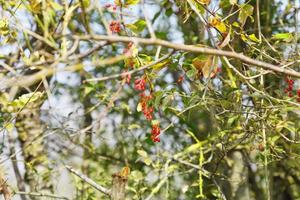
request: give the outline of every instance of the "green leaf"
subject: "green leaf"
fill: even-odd
[[[197,73],[198,72],[196,68],[193,67],[193,68],[187,71],[186,74],[189,79],[194,79]]]
[[[4,18],[0,20],[0,35],[4,35],[4,36],[8,34],[9,32],[9,27],[8,20]]]
[[[157,93],[156,91],[154,95],[155,99],[154,104],[155,109],[158,109],[160,105],[162,97],[163,97],[164,93],[163,91],[157,91]]]
[[[241,23],[243,27],[246,22],[247,18],[251,16],[253,13],[254,7],[251,5],[247,4],[243,4],[242,6],[241,4],[241,9],[239,13],[239,18],[238,16],[240,23],[241,21]]]
[[[249,35],[250,40],[254,42],[260,43],[260,40],[254,35],[256,34],[253,34]]]
[[[129,124],[128,130],[139,129],[141,128],[140,125],[136,124],[131,124],[130,126]]]
[[[239,23],[235,21],[235,22],[232,23],[232,26],[239,28],[240,27]]]
[[[90,4],[90,0],[83,0],[83,5],[86,9]]]
[[[136,22],[132,24],[128,24],[126,25],[127,27],[128,28],[132,31],[137,34],[138,33],[142,32],[145,28],[146,27],[146,23],[145,20],[137,20]]]
[[[293,35],[290,33],[276,33],[278,34],[274,34],[272,37],[273,39],[278,40],[282,40],[286,42],[289,42],[293,40]]]

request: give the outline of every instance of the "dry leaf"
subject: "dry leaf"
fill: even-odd
[[[214,56],[210,55],[208,56],[200,56],[194,59],[193,59],[192,63],[195,68],[202,74],[204,78],[208,78],[210,73],[211,75],[212,73],[211,68],[213,67],[214,63]]]
[[[218,48],[222,49],[223,48],[229,44],[230,40],[230,32],[228,33],[224,33],[223,35],[227,34],[225,35],[227,36],[223,37],[223,41],[219,44],[218,43]]]
[[[130,168],[127,166],[125,166],[125,168],[124,166],[119,174],[121,177],[126,178],[129,176],[130,172]]]
[[[213,63],[213,61],[214,57],[212,56],[208,56],[208,58],[206,62],[205,63],[205,64],[202,69],[202,73],[204,78],[208,78],[211,73],[212,75],[212,70],[211,70]]]

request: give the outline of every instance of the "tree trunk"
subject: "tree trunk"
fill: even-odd
[[[29,184],[31,192],[35,191],[37,192],[46,191],[52,191],[52,186],[50,178],[51,178],[48,166],[47,152],[44,148],[43,139],[44,130],[43,125],[40,118],[40,108],[44,101],[43,98],[41,98],[33,102],[29,102],[18,115],[16,119],[16,128],[18,132],[18,136],[20,141],[26,168],[24,179],[25,183]]]
[[[115,174],[111,177],[113,177],[112,181],[111,196],[111,200],[125,200],[125,189],[127,182],[128,179],[123,176],[122,176],[118,174]]]

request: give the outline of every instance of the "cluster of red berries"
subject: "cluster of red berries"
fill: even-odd
[[[141,109],[143,113],[147,120],[149,120],[149,121],[153,119],[153,112],[154,110],[152,106],[148,106],[148,102],[154,97],[150,94],[151,95],[146,95],[143,93],[141,94],[140,95],[141,99],[140,101]]]
[[[117,21],[113,20],[112,22],[111,20],[109,27],[111,32],[114,33],[119,33],[121,30],[121,25],[119,21]]]
[[[161,131],[159,125],[157,124],[153,124],[152,127],[151,136],[151,140],[154,142],[160,142],[160,140],[159,136]]]
[[[121,25],[119,21],[116,21],[114,20],[110,22],[109,27],[109,28],[112,33],[119,33],[121,30]],[[114,12],[115,11],[117,10],[117,5],[116,3],[114,4],[106,4],[104,7],[107,9],[112,8]]]
[[[135,80],[134,84],[134,88],[139,91],[144,91],[146,87],[146,80],[144,78],[140,78],[140,79]]]
[[[293,90],[295,81],[293,79],[287,78],[286,78],[285,82],[287,83],[287,87],[285,88],[284,92],[288,94],[289,97],[293,97]],[[300,102],[300,89],[298,89],[297,92],[297,101]]]
[[[140,101],[138,106],[138,110],[142,111],[145,117],[148,121],[151,121],[153,119],[153,115],[154,109],[152,105],[151,107],[151,101],[153,98],[152,94],[147,95],[143,92],[146,88],[146,80],[145,78],[141,78],[134,81],[134,88],[139,91],[143,91],[142,92],[140,95]],[[159,124],[157,120],[153,120],[156,122],[154,123],[152,123],[151,140],[154,142],[160,142],[160,138],[159,137],[160,133],[160,129]]]
[[[288,94],[289,97],[292,97],[293,95],[292,90],[293,92],[294,80],[293,79],[287,78],[285,79],[287,80],[285,80],[288,85],[284,92]]]

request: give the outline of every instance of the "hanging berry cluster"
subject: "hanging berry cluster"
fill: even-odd
[[[112,20],[109,24],[109,28],[112,33],[120,33],[121,31],[121,25],[120,21],[116,20]],[[118,8],[116,1],[115,4],[106,4],[104,7],[107,9],[111,9],[111,7],[114,13],[117,10],[117,6]]]
[[[109,27],[111,32],[113,33],[117,33],[121,32],[121,25],[119,21],[113,20],[112,22],[111,20]]]
[[[293,91],[295,81],[292,79],[288,77],[287,77],[285,81],[287,84],[287,86],[284,91],[287,95],[288,94],[289,97],[293,97],[294,96]],[[300,89],[298,89],[296,93],[297,97],[297,101],[300,102]]]
[[[140,96],[140,100],[138,105],[137,108],[138,111],[142,111],[142,112],[147,120],[150,121],[152,120],[152,126],[151,137],[150,137],[153,142],[160,142],[160,137],[159,139],[160,132],[159,121],[157,120],[153,120],[153,115],[154,109],[152,105],[152,103],[153,97],[151,93],[148,96],[145,92],[146,86],[146,80],[143,76],[142,78],[136,79],[134,83],[134,87],[136,90],[141,92],[139,96]]]

